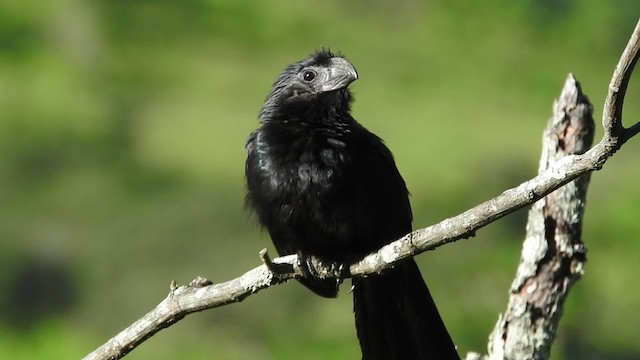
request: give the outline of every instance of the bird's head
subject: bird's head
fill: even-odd
[[[291,65],[284,69],[275,82],[270,93],[265,102],[260,114],[261,121],[292,121],[296,120],[308,122],[312,122],[316,119],[324,119],[328,113],[344,111],[348,113],[351,96],[347,86],[358,78],[357,72],[351,63],[344,58],[334,54],[328,50],[319,50],[306,59]]]

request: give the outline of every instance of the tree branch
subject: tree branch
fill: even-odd
[[[640,20],[636,26],[626,47],[615,69],[609,85],[607,97],[606,96],[603,112],[603,126],[605,130],[605,135],[603,139],[611,142],[611,146],[619,148],[622,144],[635,135],[640,131],[640,121],[629,128],[625,129],[622,123],[622,114],[624,99],[630,78],[632,72],[638,59],[640,47]]]
[[[270,260],[266,254],[266,250],[262,250],[259,255],[263,260],[263,265],[259,266],[232,280],[223,283],[213,284],[205,278],[199,277],[193,280],[190,284],[182,286],[176,286],[175,282],[171,282],[169,295],[154,309],[94,351],[83,358],[83,360],[114,359],[120,359],[144,341],[161,330],[174,324],[188,314],[236,302],[240,302],[253,293],[273,285],[281,283],[301,274],[300,269],[297,265],[297,255],[292,255]]]
[[[447,219],[427,228],[417,230],[369,255],[349,267],[351,275],[365,275],[383,271],[395,262],[458,240],[473,236],[478,229],[522,207],[529,205],[576,178],[598,169],[629,139],[640,131],[640,123],[627,128],[623,127],[621,121],[622,106],[627,85],[638,56],[640,45],[640,21],[634,31],[615,71],[610,85],[603,116],[604,137],[598,144],[584,154],[566,156],[532,179],[493,198],[457,216]],[[264,264],[231,281],[214,285],[200,277],[187,286],[172,287],[168,297],[153,310],[83,359],[119,359],[157,332],[173,324],[188,314],[240,301],[252,294],[270,286],[284,282],[301,274],[296,256],[292,255],[268,261],[263,260]],[[317,273],[334,276],[335,270],[319,261],[312,261]]]

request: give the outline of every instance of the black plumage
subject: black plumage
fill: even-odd
[[[283,255],[288,254],[313,255],[332,263],[347,264],[368,254],[411,231],[412,214],[406,186],[396,167],[391,153],[381,140],[354,120],[350,113],[351,94],[346,87],[357,78],[356,70],[347,60],[326,50],[320,50],[304,60],[288,66],[277,79],[260,113],[260,127],[250,135],[246,145],[247,153],[246,172],[248,192],[247,204],[255,213],[259,221],[268,231],[278,252]],[[455,349],[415,262],[411,259],[401,263],[383,274],[353,279],[354,307],[357,331],[364,359],[458,359]],[[335,280],[314,278],[311,274],[300,281],[320,296],[335,297],[338,291]]]

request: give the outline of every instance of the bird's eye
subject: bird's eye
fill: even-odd
[[[302,75],[303,79],[308,82],[309,82],[315,79],[316,78],[316,74],[315,71],[310,70],[306,70]]]

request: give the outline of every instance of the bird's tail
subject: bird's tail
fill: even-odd
[[[364,360],[422,359],[459,360],[458,355],[426,285],[414,260],[409,259],[381,275],[353,279],[354,285],[354,309],[357,329]]]

